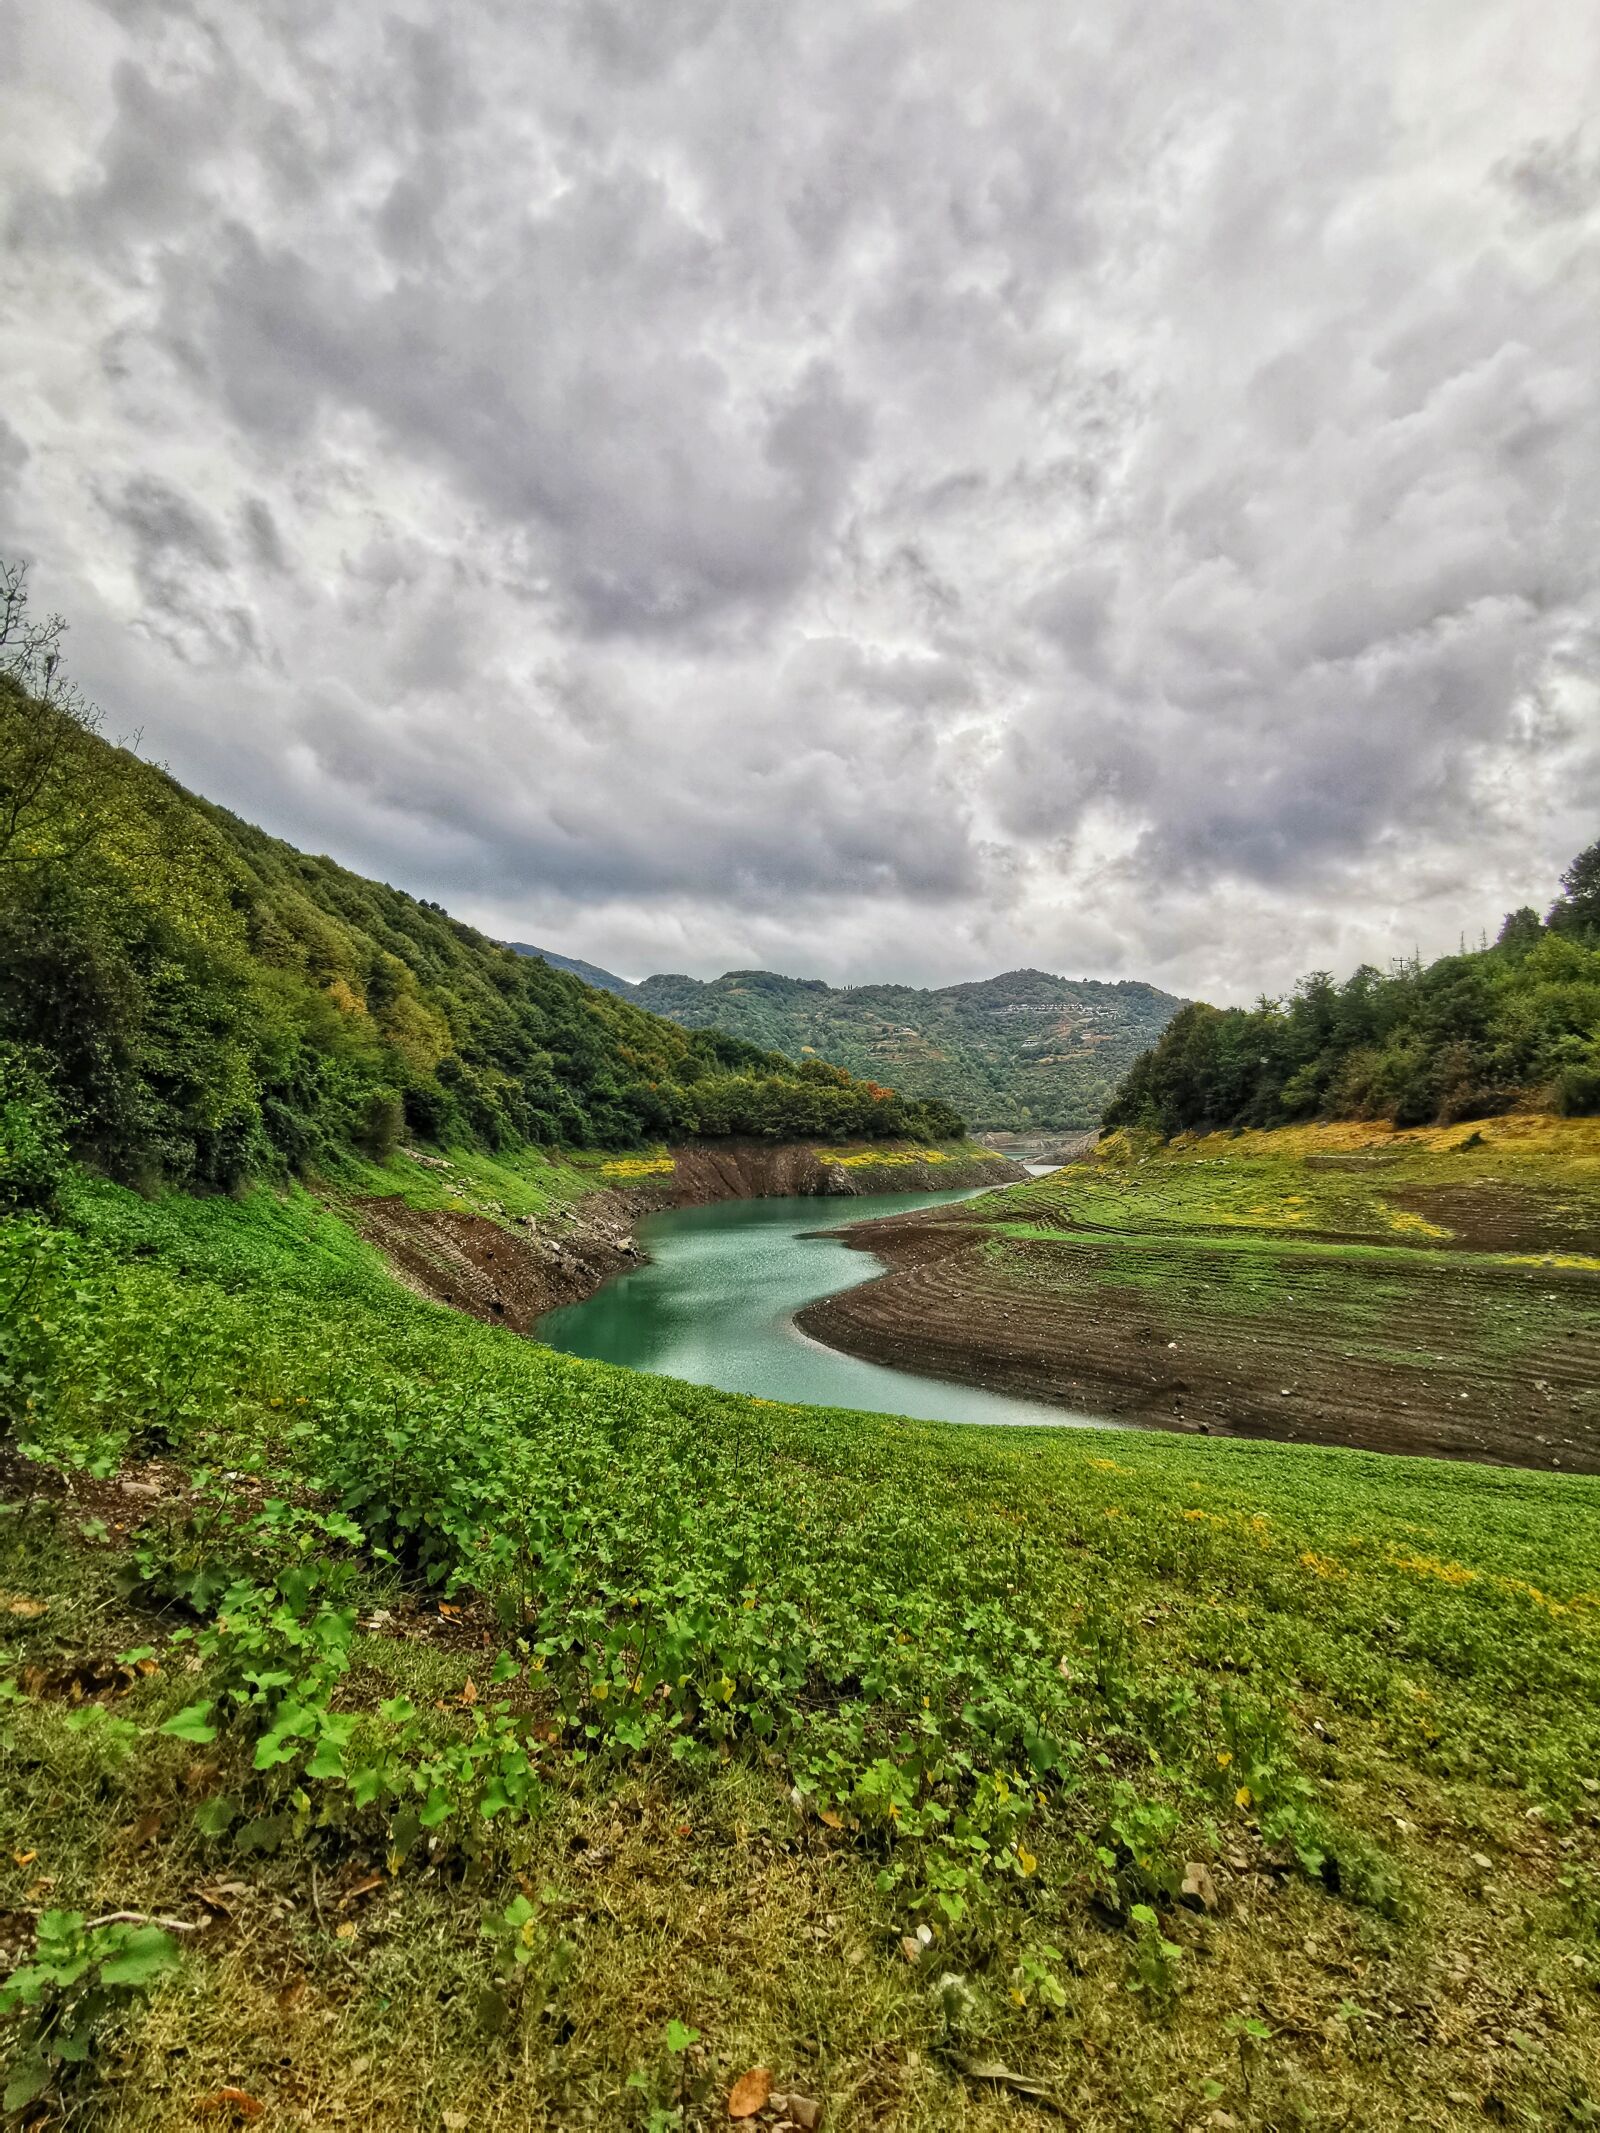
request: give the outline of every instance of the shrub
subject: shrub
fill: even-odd
[[[1556,1086],[1556,1108],[1564,1116],[1586,1116],[1600,1114],[1600,1065],[1575,1064],[1567,1067],[1559,1077]]]
[[[37,1056],[0,1039],[0,1214],[52,1211],[68,1163],[67,1120]]]

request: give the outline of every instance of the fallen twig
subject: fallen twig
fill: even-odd
[[[149,1924],[179,1932],[193,1932],[200,1929],[197,1923],[180,1920],[175,1918],[129,1910],[120,1910],[86,1921],[85,1930],[118,1923]]]

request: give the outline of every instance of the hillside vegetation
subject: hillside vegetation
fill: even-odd
[[[1,1990],[14,2107],[36,2094],[109,2133],[211,2124],[695,2128],[725,2124],[735,2084],[764,2068],[790,2127],[939,2129],[1404,2126],[1550,2126],[1592,2123],[1600,2052],[1600,1492],[1575,1478],[1093,1431],[978,1431],[779,1406],[571,1361],[407,1294],[337,1219],[301,1194],[155,1201],[79,1177],[63,1184],[64,1220],[0,1223],[0,1395],[21,1442],[0,1534],[7,1724],[0,1738],[0,1926],[17,1967]]]
[[[737,971],[707,983],[680,976],[651,976],[628,992],[637,1003],[691,1027],[716,1026],[797,1060],[820,1055],[860,1075],[890,1080],[908,1096],[946,1101],[980,1130],[1083,1129],[1098,1125],[1103,1106],[1137,1055],[1154,1042],[1182,1002],[1144,983],[1073,980],[1023,969],[993,979],[932,990],[888,984],[838,988],[763,971]]]
[[[56,689],[44,655],[27,656],[26,610],[14,601],[0,643],[0,1104],[22,1104],[42,1076],[58,1097],[73,1143],[114,1175],[228,1186],[247,1176],[301,1169],[340,1149],[383,1153],[402,1131],[491,1149],[530,1142],[625,1147],[666,1137],[741,1135],[949,1139],[963,1127],[942,1103],[909,1101],[818,1061],[800,1065],[734,1035],[683,1028],[493,943],[436,906],[297,850],[187,792],[165,773],[106,743],[82,705]]]
[[[1576,859],[1563,880],[1563,892],[1543,921],[1531,907],[1509,914],[1494,945],[1481,951],[1397,965],[1387,975],[1364,965],[1340,986],[1324,971],[1307,976],[1288,1000],[1265,1000],[1249,1011],[1190,1003],[1173,1019],[1154,1048],[1135,1063],[1105,1111],[1106,1126],[1153,1128],[1164,1135],[1229,1127],[1261,1127],[1316,1118],[1388,1119],[1402,1127],[1486,1116],[1513,1109],[1555,1109],[1570,1115],[1600,1114],[1600,848],[1599,841]]]

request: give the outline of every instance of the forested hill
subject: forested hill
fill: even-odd
[[[681,976],[652,976],[630,990],[636,1002],[691,1027],[718,1026],[798,1060],[820,1055],[856,1073],[888,1080],[909,1095],[944,1099],[979,1129],[1088,1128],[1098,1124],[1105,1103],[1135,1057],[1157,1037],[1183,1002],[1142,982],[1074,981],[1031,969],[930,991],[889,983],[843,988],[762,971],[735,971],[708,983]]]
[[[494,1147],[529,1142],[623,1146],[669,1136],[954,1138],[962,1122],[947,1105],[909,1102],[820,1063],[800,1065],[736,1036],[683,1027],[490,941],[437,906],[295,849],[187,792],[168,775],[103,741],[73,699],[43,702],[0,670],[0,1199],[31,1161],[26,1143],[53,1092],[79,1150],[119,1176],[219,1185],[307,1164],[346,1145],[381,1152],[403,1131]]]
[[[1507,915],[1494,946],[1433,962],[1399,964],[1386,974],[1364,965],[1341,985],[1323,971],[1304,978],[1291,997],[1246,1010],[1191,1004],[1171,1023],[1158,1044],[1135,1063],[1106,1113],[1106,1125],[1154,1128],[1169,1137],[1179,1131],[1276,1125],[1315,1118],[1391,1119],[1399,1127],[1466,1119],[1521,1108],[1553,1109],[1573,1116],[1600,1113],[1600,846],[1599,841],[1578,857],[1563,878],[1563,891],[1543,920],[1531,906]]]

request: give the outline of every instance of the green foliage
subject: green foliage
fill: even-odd
[[[1600,935],[1600,838],[1575,858],[1562,877],[1562,893],[1548,915],[1547,924],[1553,929],[1593,943]]]
[[[69,1160],[67,1120],[49,1082],[42,1059],[0,1039],[0,1216],[53,1211]]]
[[[62,2079],[86,2071],[107,2021],[154,1987],[179,1962],[173,1936],[156,1924],[87,1923],[80,1912],[52,1909],[39,1917],[31,1959],[0,1983],[0,2021],[15,2021],[19,2027],[11,2073],[0,2105],[7,2113],[20,2113]]]
[[[1569,870],[1571,889],[1542,929],[1531,910],[1510,914],[1494,948],[1443,958],[1429,966],[1398,964],[1387,976],[1365,965],[1340,986],[1322,971],[1306,977],[1287,1001],[1264,1000],[1252,1011],[1189,1004],[1130,1070],[1104,1114],[1107,1127],[1151,1128],[1165,1135],[1237,1127],[1267,1127],[1319,1117],[1388,1118],[1401,1127],[1479,1117],[1536,1104],[1572,1115],[1600,1112],[1600,925],[1590,881],[1596,847]]]
[[[1133,1905],[1129,1915],[1134,1934],[1131,1962],[1130,1990],[1143,1996],[1152,2012],[1169,2012],[1182,1989],[1182,1948],[1163,1934],[1157,1912],[1147,1902]]]
[[[547,2007],[567,1981],[575,1954],[574,1943],[559,1932],[561,1897],[556,1889],[546,1886],[537,1903],[521,1892],[504,1908],[491,1914],[480,1930],[496,1955],[497,1981],[479,1994],[478,2020],[491,2035],[504,2028],[528,1999]]]
[[[1496,1821],[1532,1876],[1589,1869],[1600,1740],[1594,1635],[1600,1556],[1594,1485],[1583,1479],[1124,1433],[962,1430],[754,1402],[568,1359],[410,1296],[333,1215],[300,1192],[146,1199],[100,1181],[72,1181],[62,1198],[72,1224],[0,1224],[0,1348],[3,1411],[38,1459],[105,1470],[159,1447],[147,1528],[71,1552],[53,1585],[26,1554],[50,1500],[0,1521],[5,1593],[52,1595],[39,1615],[6,1615],[14,1665],[0,1767],[21,1854],[66,1810],[80,1817],[47,1862],[77,1906],[129,1863],[117,1831],[163,1806],[163,1898],[236,1877],[286,1895],[307,1959],[346,2005],[356,1976],[434,1918],[454,1953],[461,2049],[511,2079],[594,2002],[593,1939],[620,1893],[598,1853],[664,1916],[736,1921],[742,1960],[776,1977],[784,1960],[743,1939],[749,1907],[793,1886],[865,1920],[860,1996],[895,1994],[918,2045],[946,2032],[1013,2065],[1116,2004],[1150,2051],[1165,2051],[1238,1983],[1266,1936],[1291,1968],[1307,1931],[1352,1948],[1381,1932],[1435,1964],[1447,1940],[1423,1918]],[[730,2062],[692,1925],[689,1966],[635,1998],[598,2111],[691,2122],[757,2052]],[[83,1635],[101,1639],[119,1566],[129,1687],[77,1708],[50,1681],[74,1649],[63,1595],[84,1589]],[[382,1955],[363,1955],[338,1887],[382,1864]],[[1542,1883],[1553,1968],[1589,1916],[1587,1881],[1565,1905]],[[1222,1908],[1204,1920],[1186,1905],[1192,1861],[1216,1875]],[[232,1975],[205,1937],[191,1979],[197,2003]],[[74,1842],[103,1822],[107,1856],[79,1869]],[[568,1816],[582,1794],[599,1826],[580,1850]],[[1504,1975],[1532,1974],[1516,1934],[1504,1938]],[[1425,1832],[1393,1812],[1413,1796],[1431,1802]]]
[[[188,793],[162,772],[102,740],[90,710],[54,684],[53,652],[7,660],[0,635],[0,1041],[45,1061],[80,1152],[120,1179],[231,1188],[249,1176],[303,1170],[350,1150],[381,1159],[404,1133],[492,1151],[530,1144],[621,1147],[681,1136],[955,1139],[963,1123],[947,1104],[910,1100],[815,1061],[803,1065],[718,1030],[690,1030],[486,939],[432,904],[297,851]]]
[[[794,1059],[820,1054],[860,1075],[890,1082],[910,1096],[942,1099],[981,1129],[1090,1128],[1097,1124],[1105,1102],[1140,1051],[1155,1040],[1182,1003],[1168,994],[1136,982],[1073,981],[1031,970],[930,991],[895,984],[838,988],[763,971],[737,971],[706,984],[683,976],[655,976],[628,990],[638,1004],[694,1028],[713,1024]]]
[[[1140,1562],[1197,1584],[1223,1605],[1231,1661],[1251,1642],[1249,1594],[1295,1566],[1302,1546],[1246,1523],[1240,1545],[1186,1519],[1181,1467],[1163,1484],[1178,1500],[1072,1576],[1029,1535],[1036,1511],[1049,1532],[1088,1489],[1123,1490],[1126,1464],[1036,1445],[1010,1453],[979,1431],[952,1442],[904,1423],[881,1439],[865,1426],[578,1363],[426,1305],[397,1288],[330,1215],[259,1193],[241,1202],[145,1201],[104,1185],[76,1195],[77,1234],[19,1223],[0,1233],[0,1283],[33,1306],[7,1315],[0,1376],[12,1418],[35,1456],[105,1468],[152,1438],[195,1474],[183,1519],[153,1525],[128,1569],[128,1589],[183,1617],[167,1648],[192,1650],[199,1676],[155,1721],[163,1741],[225,1759],[234,1775],[202,1812],[205,1832],[247,1851],[280,1848],[318,1827],[348,1826],[396,1853],[481,1852],[498,1831],[549,1812],[552,1748],[579,1762],[646,1758],[688,1771],[737,1752],[777,1766],[800,1808],[864,1847],[885,1901],[952,1934],[985,1934],[1039,1867],[1036,1819],[1066,1812],[1083,1834],[1083,1872],[1120,1909],[1173,1902],[1197,1821],[1240,1818],[1304,1876],[1389,1910],[1396,1877],[1315,1791],[1295,1729],[1273,1697],[1275,1599],[1263,1614],[1251,1689],[1175,1683],[1132,1631],[1122,1582]],[[474,1697],[444,1713],[404,1694],[355,1710],[344,1693],[362,1641],[357,1612],[373,1589],[431,1591],[499,1620],[500,1659],[480,1661]],[[1519,1699],[1576,1724],[1585,1707],[1581,1615],[1529,1619],[1512,1635],[1480,1598],[1472,1636],[1476,1728],[1500,1734]],[[1365,1623],[1346,1586],[1301,1570],[1302,1605],[1323,1618],[1282,1650],[1290,1674],[1376,1683]],[[1407,1621],[1412,1665],[1430,1648],[1458,1681],[1465,1603],[1392,1572],[1370,1606]],[[1356,1516],[1319,1471],[1293,1515],[1320,1548]],[[1529,1780],[1548,1798],[1555,1757],[1529,1754]]]

